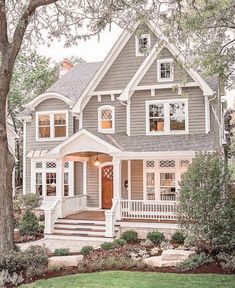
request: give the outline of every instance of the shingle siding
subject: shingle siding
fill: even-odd
[[[142,200],[143,198],[143,161],[141,160],[132,160],[131,163],[131,199],[136,200]]]
[[[205,111],[204,96],[202,95],[202,91],[198,88],[185,88],[186,96],[180,96],[175,92],[172,91],[172,89],[166,89],[156,90],[156,96],[151,96],[149,91],[136,91],[133,95],[131,99],[131,106],[130,111],[131,115],[130,117],[131,121],[130,126],[131,124],[131,135],[146,135],[146,113],[145,102],[151,100],[151,101],[158,100],[181,99],[184,97],[187,97],[189,100],[188,104],[189,126],[189,134],[204,133],[205,131]]]
[[[74,195],[82,195],[83,193],[83,163],[81,162],[74,162]]]

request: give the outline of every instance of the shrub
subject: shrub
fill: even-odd
[[[156,244],[160,244],[165,238],[163,234],[163,233],[156,231],[151,231],[153,232],[149,232],[147,235],[147,239],[149,239],[152,243]]]
[[[221,265],[224,270],[227,270],[231,272],[235,272],[235,254],[233,253],[234,254],[230,254],[222,252],[217,255],[218,260],[222,261],[221,262]]]
[[[36,216],[31,211],[27,210],[26,211],[22,219],[22,221],[19,226],[19,230],[21,235],[34,235],[38,232],[39,228],[39,222]]]
[[[68,248],[62,248],[58,249],[55,249],[54,254],[56,256],[65,256],[69,255],[70,251]]]
[[[197,254],[185,260],[178,265],[179,270],[184,271],[191,270],[196,268],[204,264],[213,262],[213,259],[209,256],[203,252],[199,254]]]
[[[41,204],[41,199],[39,195],[34,193],[27,193],[29,194],[21,195],[19,198],[19,204],[22,209],[31,210],[32,210],[39,207]]]
[[[114,244],[110,242],[105,242],[101,244],[101,248],[105,250],[110,250],[114,248]]]
[[[117,239],[113,241],[113,245],[116,247],[120,246],[124,246],[127,242],[123,239]]]
[[[30,247],[26,249],[24,253],[27,264],[27,275],[31,276],[40,275],[47,267],[48,263],[47,248],[44,246],[34,245],[36,246],[30,246]]]
[[[232,195],[231,188],[231,181],[230,172],[223,159],[216,154],[204,153],[206,154],[199,153],[194,159],[188,170],[183,174],[180,186],[180,193],[178,199],[179,203],[178,212],[178,219],[183,231],[186,236],[191,235],[200,250],[208,251],[210,253],[217,250],[234,250],[235,246],[235,199]]]
[[[18,272],[26,270],[27,266],[27,262],[25,257],[23,253],[24,252],[11,250],[12,251],[10,251],[6,253],[1,253],[0,262],[0,271],[2,270],[6,270],[11,274],[14,272]]]
[[[178,231],[177,231],[172,235],[171,240],[172,242],[178,244],[184,244],[185,239],[186,237],[184,236],[182,232]]]
[[[91,246],[86,246],[82,247],[82,248],[80,252],[81,254],[85,256],[91,254],[94,250],[95,249]]]
[[[138,241],[138,236],[137,232],[132,230],[127,230],[129,231],[125,231],[123,234],[122,232],[121,239],[123,239],[128,243],[137,243]]]

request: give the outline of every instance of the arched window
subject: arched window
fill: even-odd
[[[98,108],[98,131],[102,133],[114,133],[115,129],[115,108],[112,106],[106,105],[108,106],[102,106]]]

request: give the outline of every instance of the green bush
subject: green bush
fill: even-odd
[[[35,235],[39,230],[39,222],[36,216],[31,211],[27,210],[26,211],[24,215],[20,224],[19,225],[19,230],[21,235],[30,235],[28,236]]]
[[[91,254],[94,250],[95,249],[91,246],[86,246],[82,247],[82,248],[80,252],[81,254],[85,256]]]
[[[120,246],[124,246],[127,242],[123,239],[117,239],[113,241],[113,245],[116,247]]]
[[[154,244],[160,244],[165,238],[163,234],[164,233],[161,233],[157,231],[151,231],[153,232],[149,232],[147,235],[147,239],[148,239]]]
[[[22,209],[31,210],[32,210],[39,207],[41,204],[41,199],[39,195],[34,193],[27,193],[27,194],[19,196],[19,204]]]
[[[185,260],[178,265],[179,270],[183,271],[192,270],[198,267],[203,265],[204,264],[213,262],[213,259],[209,256],[203,252],[202,253],[195,255]]]
[[[105,250],[110,250],[114,248],[114,244],[110,242],[105,242],[101,244],[101,248]]]
[[[183,234],[182,232],[178,231],[177,231],[172,235],[171,240],[171,242],[178,244],[184,244],[185,238],[186,238]]]
[[[209,252],[209,254],[215,251],[233,251],[235,248],[235,199],[232,194],[231,187],[231,174],[223,158],[215,153],[199,153],[194,159],[187,171],[182,176],[180,187],[180,191],[178,199],[179,203],[178,210],[178,219],[185,236],[190,235],[200,250]]]
[[[15,272],[25,271],[27,267],[27,262],[25,257],[24,256],[23,252],[19,251],[12,250],[5,253],[1,253],[0,262],[0,271],[5,270],[6,270],[11,274]]]
[[[58,249],[55,249],[54,254],[56,256],[65,256],[69,255],[70,251],[68,248],[62,248]]]
[[[235,272],[235,253],[231,254],[226,253],[222,252],[220,252],[217,256],[218,260],[220,260],[222,268],[225,270],[232,272]]]
[[[47,270],[48,262],[48,257],[47,255],[48,251],[46,247],[44,246],[34,245],[36,246],[31,246],[25,250],[24,255],[25,258],[27,263],[27,275],[31,277],[36,275],[40,275],[46,268]]]
[[[123,239],[128,243],[137,243],[138,241],[138,234],[137,232],[132,230],[127,230],[129,231],[125,231],[123,234],[122,232],[121,239]]]

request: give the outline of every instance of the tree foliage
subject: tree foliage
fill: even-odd
[[[198,154],[189,168],[183,175],[180,185],[179,206],[179,221],[185,234],[194,239],[199,248],[212,252],[217,249],[223,250],[226,249],[235,249],[235,200],[231,192],[231,187],[230,172],[221,157],[215,154],[205,153],[207,154]]]

